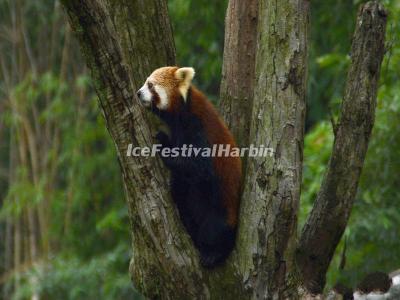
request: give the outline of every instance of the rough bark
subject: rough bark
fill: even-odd
[[[305,94],[307,71],[307,37],[309,17],[309,0],[292,0],[290,1],[260,1],[259,13],[258,42],[255,73],[256,77],[254,103],[251,121],[250,141],[257,145],[263,145],[274,148],[274,156],[265,158],[257,157],[248,159],[247,174],[242,202],[240,229],[238,247],[241,254],[239,264],[246,280],[246,287],[252,290],[256,298],[270,299],[271,298],[280,299],[284,297],[295,298],[296,272],[293,257],[295,246],[297,215],[300,193],[305,113]]]
[[[102,0],[105,5],[106,10],[110,17],[119,43],[134,87],[140,87],[143,83],[144,79],[155,69],[162,66],[175,64],[175,48],[171,26],[168,15],[167,4],[165,0],[138,1],[124,0]]]
[[[255,60],[257,39],[258,0],[243,1],[237,0],[231,0],[228,5],[225,23],[225,36],[222,75],[220,93],[220,107],[221,113],[228,126],[231,130],[239,147],[243,147],[247,146],[249,142],[250,127],[251,121],[251,110],[253,103]]]
[[[357,191],[357,187],[367,149],[371,131],[373,127],[380,68],[384,52],[384,44],[386,21],[386,12],[382,6],[376,2],[370,2],[361,7],[358,15],[356,28],[351,49],[351,65],[349,71],[342,104],[340,120],[335,130],[335,138],[332,153],[326,174],[312,210],[303,229],[299,247],[298,260],[305,287],[313,293],[321,292],[325,283],[325,276],[336,247],[346,227]]]
[[[180,298],[204,294],[204,286],[201,280],[201,270],[198,265],[197,256],[180,223],[168,194],[167,183],[161,171],[160,163],[157,159],[142,157],[126,157],[129,142],[141,147],[152,145],[150,130],[143,110],[134,96],[134,92],[156,66],[172,63],[174,59],[174,53],[165,49],[173,49],[170,30],[170,26],[165,26],[167,18],[158,19],[159,15],[154,15],[155,10],[165,16],[167,15],[165,1],[131,1],[132,8],[122,0],[121,5],[129,11],[118,12],[132,19],[137,26],[131,29],[124,39],[129,38],[128,44],[134,49],[130,73],[127,66],[116,29],[121,30],[121,24],[113,21],[107,9],[108,3],[92,0],[64,0],[63,4],[68,15],[72,29],[78,38],[88,65],[91,70],[102,111],[105,117],[108,129],[115,143],[123,176],[133,235],[133,255],[130,270],[134,282],[139,291],[151,299],[163,296]],[[149,32],[159,32],[155,37],[149,36]],[[146,47],[141,48],[140,43],[145,43]]]

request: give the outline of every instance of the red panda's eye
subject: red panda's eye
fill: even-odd
[[[148,82],[148,88],[151,89],[153,88],[153,84],[150,82]]]

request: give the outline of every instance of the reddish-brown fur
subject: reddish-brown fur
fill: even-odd
[[[227,210],[227,223],[232,227],[236,226],[238,218],[239,203],[240,197],[241,175],[242,174],[240,157],[216,157],[213,158],[213,163],[215,170],[221,181],[221,190],[223,199],[223,203]],[[205,96],[196,88],[192,84],[191,89],[191,110],[201,121],[203,125],[210,144],[212,145],[217,144],[231,145],[231,149],[236,146],[233,136],[220,116],[214,107]]]

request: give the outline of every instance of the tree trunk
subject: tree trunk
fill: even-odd
[[[174,49],[171,30],[167,16],[166,3],[161,0],[139,1],[114,1],[112,6],[106,2],[90,0],[63,1],[72,28],[79,40],[93,78],[95,87],[108,129],[115,143],[124,181],[133,235],[133,255],[130,268],[132,279],[137,289],[149,298],[156,298],[161,296],[181,298],[198,295],[205,295],[207,290],[202,280],[202,273],[193,247],[180,222],[169,195],[167,182],[158,159],[141,157],[127,157],[128,144],[144,147],[152,144],[150,129],[144,111],[134,96],[136,91],[156,66],[174,63],[174,52],[167,49]],[[120,18],[125,18],[118,22],[112,19],[118,16],[111,14],[113,8]],[[124,56],[131,55],[129,68]]]
[[[151,132],[147,116],[134,96],[134,92],[154,69],[160,66],[174,64],[175,53],[165,0],[134,1],[122,0],[63,0],[73,31],[78,38],[90,69],[108,129],[115,143],[123,177],[131,222],[133,255],[130,270],[135,287],[148,298],[177,299],[297,299],[301,278],[295,260],[297,223],[302,165],[307,67],[307,44],[309,13],[309,0],[272,1],[264,0],[246,2],[231,0],[228,8],[221,100],[222,113],[241,145],[253,144],[274,148],[273,157],[253,157],[248,159],[244,184],[236,249],[224,265],[211,271],[203,269],[199,264],[197,254],[180,222],[168,191],[166,173],[158,159],[141,157],[127,157],[126,152],[129,144],[142,147],[152,145]],[[370,65],[367,60],[361,60],[362,68],[379,73],[379,64]],[[372,110],[359,109],[356,121]],[[348,180],[357,186],[351,172]],[[353,158],[358,167],[363,162]],[[376,98],[374,93],[368,94],[368,98]],[[351,118],[348,124],[359,123]],[[354,98],[349,91],[348,101]],[[358,56],[365,52],[353,52]],[[361,106],[366,102],[356,102]]]
[[[260,1],[259,14],[259,31],[256,64],[256,77],[254,103],[251,121],[250,141],[256,145],[263,145],[274,148],[274,155],[270,157],[261,157],[249,158],[242,202],[240,229],[238,247],[241,251],[240,266],[247,279],[247,287],[252,290],[253,296],[264,299],[285,297],[294,298],[297,284],[296,273],[293,256],[296,246],[297,215],[300,193],[305,115],[305,99],[307,68],[307,38],[309,15],[309,2],[304,0],[293,1]]]
[[[313,208],[302,231],[299,249],[299,261],[306,288],[314,293],[322,292],[325,282],[325,275],[327,271],[332,257],[346,227],[357,191],[357,187],[374,122],[377,90],[381,64],[385,50],[384,44],[387,13],[382,6],[376,2],[371,2],[360,8],[351,51],[351,63],[346,84],[339,123],[334,129],[335,137],[333,148],[327,171]]]
[[[225,23],[225,32],[224,55],[220,93],[220,102],[219,102],[221,113],[227,125],[231,130],[239,147],[244,147],[248,146],[250,130],[251,110],[253,103],[255,60],[257,40],[258,6],[258,0],[240,1],[242,0],[231,0],[228,5]]]

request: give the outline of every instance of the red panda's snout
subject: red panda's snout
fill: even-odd
[[[141,104],[145,107],[150,107],[154,105],[156,106],[158,104],[159,96],[155,90],[152,83],[146,81],[146,83],[137,91],[137,95],[139,99]]]

